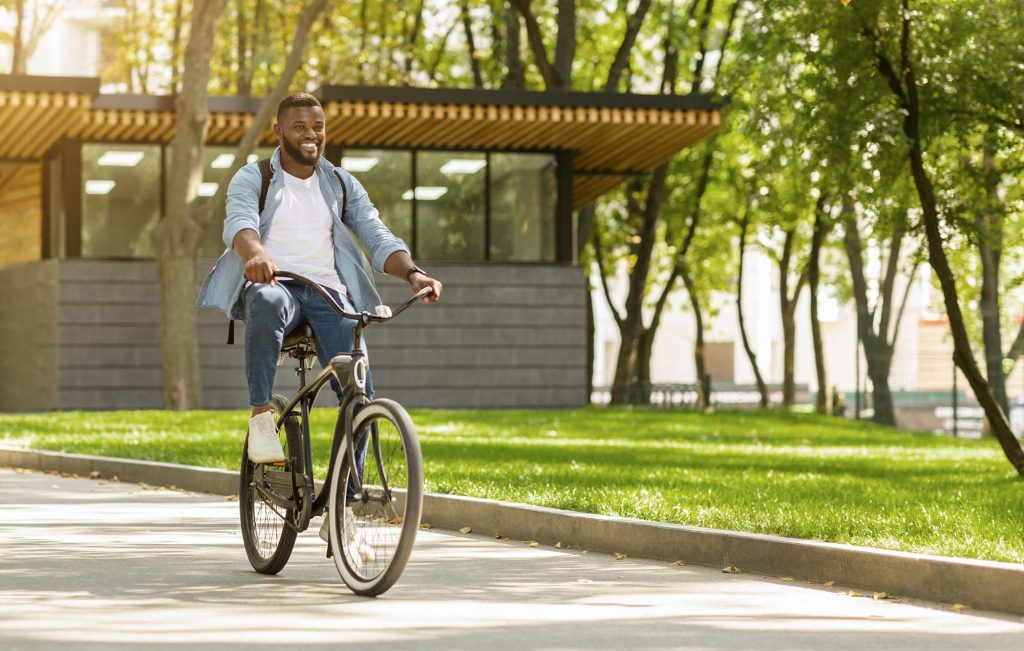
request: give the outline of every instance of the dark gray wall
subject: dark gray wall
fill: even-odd
[[[577,267],[547,265],[443,264],[422,264],[445,284],[444,300],[436,305],[415,306],[395,322],[369,331],[369,348],[377,393],[413,406],[450,407],[548,407],[579,406],[586,403],[586,329],[583,272]],[[1,409],[75,409],[158,408],[162,405],[162,376],[159,353],[159,320],[155,263],[148,261],[63,260],[0,269],[0,292],[14,292],[5,304],[33,303],[31,328],[7,317],[0,322],[0,333],[32,332],[49,355],[36,357],[6,346],[1,353],[3,385],[41,386],[51,391],[26,407],[8,406],[12,399],[4,396]],[[217,312],[201,309],[198,323],[206,408],[237,408],[247,405],[243,346],[225,346],[227,320]],[[392,278],[378,278],[384,301],[394,304],[408,296],[407,286]],[[293,393],[296,383],[291,359],[279,368],[276,391]],[[49,293],[34,291],[24,278],[46,275],[35,270],[49,270]],[[37,365],[28,378],[19,370],[28,357]],[[236,323],[236,341],[244,342],[244,328]],[[201,277],[213,264],[203,261]]]
[[[9,412],[53,410],[57,405],[57,288],[57,264],[51,261],[12,265],[0,268],[0,340],[0,410]]]

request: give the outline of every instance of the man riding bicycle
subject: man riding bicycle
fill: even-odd
[[[414,264],[407,245],[384,225],[362,185],[350,174],[322,157],[326,131],[325,115],[317,98],[303,92],[287,96],[279,105],[274,130],[280,143],[270,160],[271,177],[261,212],[263,174],[257,162],[240,168],[228,187],[223,238],[228,248],[203,283],[197,304],[219,309],[246,324],[245,362],[252,412],[249,420],[248,455],[253,463],[270,463],[285,460],[269,405],[277,362],[285,335],[303,322],[313,329],[319,363],[325,367],[336,354],[352,351],[354,323],[339,316],[313,289],[297,283],[275,280],[273,273],[281,268],[312,278],[348,311],[375,313],[383,306],[372,279],[373,270],[353,237],[354,232],[368,252],[373,268],[409,282],[414,293],[428,287],[434,291],[423,300],[437,302],[443,285]],[[341,387],[332,379],[332,386],[341,400]],[[366,388],[372,393],[370,378]]]

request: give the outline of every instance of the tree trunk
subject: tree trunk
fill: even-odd
[[[986,138],[983,155],[983,178],[988,204],[983,213],[978,215],[975,220],[982,271],[979,306],[982,319],[982,330],[988,382],[997,401],[1005,413],[1009,413],[1009,409],[1004,370],[1002,364],[1001,310],[999,292],[1002,245],[1002,221],[996,208],[998,176],[996,172],[991,142]]]
[[[896,422],[888,379],[893,347],[889,344],[888,335],[884,331],[875,332],[874,310],[869,307],[861,241],[852,201],[845,197],[843,205],[844,233],[844,245],[849,263],[855,305],[857,312],[857,332],[864,349],[868,375],[872,382],[872,391],[874,413],[873,420],[878,423],[893,426]],[[894,280],[893,276],[904,232],[902,228],[896,228],[891,241],[887,274],[883,281],[883,292],[879,299],[883,304],[883,312],[887,314]]]
[[[824,221],[824,198],[822,197],[816,206],[810,258],[808,264],[808,272],[810,299],[810,316],[817,382],[817,390],[815,403],[816,413],[824,415],[829,413],[828,406],[829,388],[827,379],[823,346],[823,341],[818,313],[818,293],[820,273],[819,263],[822,246],[830,226]]]
[[[504,9],[504,14],[506,30],[505,49],[506,74],[501,86],[502,88],[521,89],[525,87],[525,66],[522,59],[521,46],[521,29],[519,13],[510,5]],[[586,238],[581,238],[582,242],[587,242]]]
[[[792,297],[789,296],[789,274],[792,258],[792,253],[797,229],[794,227],[786,233],[782,256],[779,261],[780,296],[780,309],[783,334],[783,406],[792,406],[795,401],[795,381],[794,377],[795,355],[795,310],[802,290],[807,278],[807,273],[805,269],[797,281]]]
[[[658,166],[652,175],[644,206],[641,212],[641,226],[635,251],[636,259],[629,277],[629,287],[625,305],[625,313],[620,331],[621,343],[612,390],[612,403],[621,404],[627,399],[627,387],[636,372],[636,362],[639,349],[639,338],[644,330],[643,321],[643,305],[656,237],[657,226],[660,216],[667,174],[667,164]],[[636,189],[637,184],[631,184],[632,189]]]
[[[694,313],[695,325],[695,331],[694,356],[698,406],[702,409],[710,408],[710,381],[706,370],[705,357],[704,324],[703,312],[698,293],[693,280],[683,263],[681,267],[681,275],[689,297],[691,307]]]
[[[1012,432],[1005,414],[980,371],[973,354],[960,307],[955,281],[945,253],[935,192],[923,162],[923,153],[920,132],[920,110],[916,81],[911,63],[910,42],[910,25],[912,17],[907,0],[903,0],[901,19],[900,66],[902,77],[892,66],[875,36],[877,67],[903,109],[903,130],[910,144],[908,155],[909,164],[921,207],[928,245],[929,261],[940,284],[954,342],[954,360],[966,378],[983,410],[1007,458],[1020,475],[1024,475],[1024,451]]]
[[[15,5],[16,18],[15,31],[13,37],[12,50],[12,59],[11,74],[20,75],[26,74],[26,58],[24,49],[25,41],[25,0],[16,0]]]
[[[199,408],[201,404],[195,304],[197,249],[202,230],[191,213],[201,175],[201,157],[207,125],[207,90],[216,24],[227,0],[209,0],[196,3],[193,11],[191,31],[185,54],[182,90],[176,99],[177,126],[170,147],[171,164],[166,178],[167,212],[154,231],[153,242],[161,287],[161,353],[164,376],[164,403],[167,408],[182,410]]]
[[[167,408],[180,410],[197,409],[202,407],[200,371],[198,362],[197,311],[195,302],[196,278],[196,256],[175,256],[172,246],[162,247],[156,250],[161,291],[160,296],[161,320],[160,337],[164,382],[164,404]]]
[[[744,264],[746,234],[749,224],[749,211],[746,211],[741,223],[739,242],[739,256],[736,303],[738,320],[742,343],[755,377],[756,383],[760,398],[760,407],[766,409],[769,405],[769,396],[767,388],[759,369],[755,354],[749,342],[745,326],[743,307],[743,286]]]
[[[467,42],[470,65],[474,81],[474,88],[483,88],[484,84],[478,52],[476,48],[469,8],[468,0],[463,0],[461,11],[465,37]]]

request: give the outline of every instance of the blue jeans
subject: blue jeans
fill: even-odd
[[[308,323],[314,332],[317,356],[322,367],[326,368],[332,358],[339,353],[352,351],[356,322],[341,317],[313,290],[304,284],[279,282],[273,287],[268,284],[250,284],[242,292],[246,327],[245,344],[246,356],[245,360],[251,407],[266,405],[271,397],[277,362],[284,337],[302,322]],[[346,311],[355,311],[347,297],[332,289],[324,288]],[[341,388],[333,378],[330,384],[337,394],[340,404],[342,397]],[[367,376],[367,394],[373,396],[372,379]]]
[[[250,284],[242,291],[246,328],[245,344],[246,356],[245,361],[251,406],[261,406],[270,402],[277,362],[284,337],[302,322],[308,323],[314,332],[317,356],[321,366],[325,368],[336,354],[352,351],[356,322],[339,316],[314,290],[303,284],[278,282],[273,288],[268,284]],[[323,288],[347,311],[356,312],[348,298],[329,288]],[[361,473],[364,466],[368,437],[356,449],[356,462]],[[343,396],[340,385],[332,378],[331,383],[340,404]],[[372,375],[367,372],[366,388],[368,396],[373,397]],[[348,497],[352,497],[353,487],[349,486]]]

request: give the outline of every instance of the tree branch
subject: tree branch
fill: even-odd
[[[543,39],[536,17],[532,12],[529,0],[510,0],[523,17],[526,26],[528,39],[535,62],[545,82],[545,86],[549,89],[560,87],[560,81],[556,72],[548,58]]]
[[[604,294],[610,310],[617,324],[621,329],[625,320],[613,303],[609,287],[607,281],[607,275],[605,267],[603,253],[598,232],[596,228],[592,232],[593,245],[595,261],[598,267],[600,280]]]
[[[630,55],[639,31],[650,8],[653,0],[640,0],[636,9],[627,20],[626,30],[609,71],[604,91],[611,92],[616,92],[624,72],[628,66]]]

